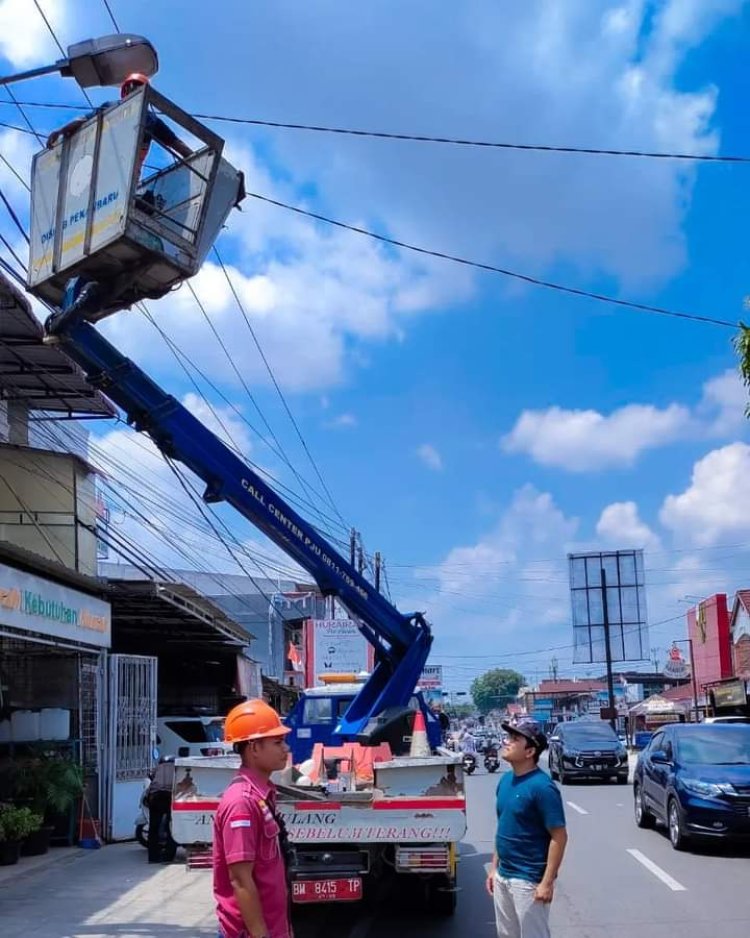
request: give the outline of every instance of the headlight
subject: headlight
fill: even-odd
[[[681,780],[684,787],[690,792],[706,798],[714,798],[719,797],[723,794],[734,792],[732,785],[727,783],[712,783],[703,781],[696,779],[687,778]]]
[[[577,750],[567,749],[563,749],[563,757],[569,759],[573,759],[577,758],[580,754]]]

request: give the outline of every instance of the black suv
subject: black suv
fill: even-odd
[[[553,779],[559,779],[562,785],[574,778],[616,778],[619,784],[628,784],[628,752],[608,722],[596,720],[581,720],[558,724],[549,739],[549,770]]]

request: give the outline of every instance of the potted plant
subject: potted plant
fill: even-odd
[[[43,818],[43,826],[38,833],[23,846],[24,855],[34,855],[46,852],[58,822],[63,830],[67,824],[66,818],[82,794],[84,786],[83,768],[71,759],[57,754],[51,755],[41,754],[18,762],[14,788],[14,800],[29,807]]]
[[[22,840],[40,829],[42,824],[42,817],[27,807],[16,807],[12,805],[3,805],[0,809],[0,865],[12,865],[18,862]]]

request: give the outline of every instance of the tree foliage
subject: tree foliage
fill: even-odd
[[[744,385],[750,391],[750,328],[740,322],[740,331],[734,339],[734,343],[735,349],[739,358],[739,372]],[[750,401],[746,406],[745,414],[750,419]]]
[[[469,688],[475,704],[480,713],[487,714],[490,710],[503,708],[515,698],[520,688],[525,683],[523,675],[511,669],[496,668],[489,671],[474,680]]]

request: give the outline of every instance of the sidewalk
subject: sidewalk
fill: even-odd
[[[130,843],[90,851],[73,848],[64,856],[32,868],[11,868],[16,874],[4,873],[0,883],[0,932],[3,938],[215,938],[217,930],[213,908],[210,871],[187,872],[183,862],[166,865],[149,865],[143,847]]]

